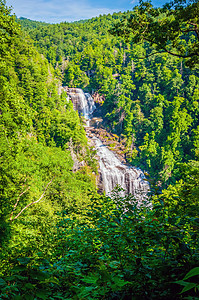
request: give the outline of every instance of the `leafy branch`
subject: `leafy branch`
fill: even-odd
[[[130,17],[121,21],[115,25],[109,32],[114,35],[122,36],[127,40],[131,39],[133,43],[142,43],[146,40],[154,50],[150,55],[153,55],[158,52],[159,53],[165,52],[176,57],[188,59],[188,64],[193,65],[199,61],[199,26],[198,22],[199,4],[198,2],[190,4],[184,7],[175,7],[175,9],[171,9],[171,7],[165,7],[161,9],[154,8],[149,2],[140,1],[140,6],[135,7]],[[188,44],[192,40],[191,46]],[[149,56],[146,55],[145,58]]]

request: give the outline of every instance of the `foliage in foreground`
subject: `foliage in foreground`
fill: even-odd
[[[168,188],[167,193],[154,198],[153,209],[147,207],[145,202],[139,209],[133,196],[119,197],[116,189],[111,198],[99,195],[92,196],[92,205],[86,209],[66,210],[60,217],[54,233],[49,235],[52,251],[48,255],[35,251],[34,255],[19,255],[12,259],[11,267],[0,281],[2,291],[1,295],[2,299],[166,299],[197,299],[194,289],[180,293],[184,275],[199,264],[199,251],[198,208],[197,203],[190,202],[195,192],[192,184],[188,180],[183,185],[179,183],[175,189],[172,187]],[[186,281],[193,287],[197,285],[194,278],[185,276]],[[194,176],[198,183],[198,171]]]

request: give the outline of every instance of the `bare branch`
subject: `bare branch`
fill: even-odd
[[[199,31],[198,24],[192,22],[188,22],[188,24],[189,24],[193,26],[194,26],[193,32],[194,30],[196,34],[199,41]]]
[[[188,21],[187,23],[196,27],[197,29],[198,24]]]
[[[30,185],[28,188],[19,195],[15,204],[13,208],[13,210],[10,216],[10,221],[12,221],[12,217],[14,212],[15,211],[21,196],[25,193],[30,189]]]
[[[147,58],[156,54],[161,54],[167,52],[163,50],[164,51],[156,51],[149,54],[143,57],[139,57],[136,59],[143,59]]]
[[[44,192],[43,193],[40,198],[36,201],[32,202],[27,205],[19,212],[17,216],[16,216],[11,220],[14,220],[18,218],[22,213],[24,210],[25,210],[30,206],[37,203],[43,198],[48,187],[52,182],[55,176],[51,179],[51,180],[47,185],[45,188]]]
[[[166,52],[170,54],[171,55],[181,58],[187,58],[195,56],[199,56],[199,52],[198,54],[197,52],[191,53],[187,55],[178,54],[168,50],[169,49],[164,48],[160,43],[160,47],[161,47],[163,51],[159,50],[161,51],[157,51],[157,53],[161,53]],[[156,42],[151,41],[151,40],[144,37],[143,40],[144,40],[152,44],[153,42],[153,44]],[[156,44],[157,46],[159,45],[157,44]],[[154,55],[156,53],[155,51]],[[152,53],[151,55],[153,55]]]
[[[190,28],[185,30],[181,29],[180,32],[185,33],[191,32],[195,32],[195,29],[194,28]]]
[[[174,53],[170,51],[165,48],[163,48],[164,51],[174,56],[176,56],[182,58],[187,58],[195,56],[199,56],[199,54],[197,53],[191,53],[187,55],[183,55]]]

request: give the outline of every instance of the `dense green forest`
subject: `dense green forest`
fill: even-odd
[[[25,29],[25,31],[31,29],[37,28],[39,26],[47,26],[51,24],[39,21],[34,21],[23,17],[17,18],[16,16],[16,22],[22,25],[22,29]]]
[[[15,18],[2,0],[0,0],[0,156],[1,163],[0,170],[0,299],[198,299],[199,253],[199,165],[198,161],[199,149],[198,101],[199,95],[199,68],[196,55],[191,49],[197,49],[197,33],[189,29],[183,14],[189,16],[189,21],[198,26],[198,2],[183,6],[166,7],[162,10],[139,6],[132,12],[108,14],[81,22],[53,24]],[[97,194],[96,183],[97,166],[94,158],[95,152],[88,145],[82,122],[65,93],[58,92],[61,85],[79,87],[92,94],[98,94],[103,99],[99,105],[104,121],[103,125],[126,142],[126,156],[129,162],[148,172],[151,189],[149,197],[153,204],[153,210],[144,205],[138,208],[132,195],[121,198],[117,190],[113,191],[112,198]],[[177,30],[178,36],[167,35],[166,49],[170,52],[175,46],[179,51],[176,56],[162,50],[165,40],[158,44],[158,40],[137,39],[133,16],[140,17],[144,24],[153,24],[147,33],[147,38],[153,31],[153,37],[171,20],[181,24],[184,31]],[[179,48],[174,38],[183,42]],[[183,51],[192,56],[184,57]]]
[[[72,87],[80,87],[91,93],[96,92],[104,96],[103,113],[106,120],[106,125],[112,132],[124,135],[127,140],[126,145],[129,150],[128,157],[130,162],[148,171],[151,175],[164,182],[173,182],[180,177],[179,172],[179,164],[197,158],[199,129],[198,124],[199,71],[197,63],[191,70],[186,64],[185,59],[164,53],[158,53],[141,60],[154,49],[147,43],[135,43],[133,37],[127,42],[120,37],[110,35],[109,31],[123,18],[129,18],[131,13],[121,13],[93,18],[81,24],[65,23],[39,27],[34,30],[30,30],[29,33],[39,51],[44,55],[55,68],[57,73],[63,80],[63,84]],[[194,42],[193,33],[190,42]]]

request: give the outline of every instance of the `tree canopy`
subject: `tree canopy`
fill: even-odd
[[[124,19],[116,25],[111,31],[114,34],[125,37],[127,39],[132,38],[133,43],[141,43],[144,41],[148,42],[152,49],[146,56],[156,53],[161,53],[166,52],[175,56],[185,58],[188,65],[194,67],[199,61],[199,22],[198,18],[199,14],[199,1],[176,1],[168,3],[162,8],[155,8],[148,2],[140,1],[140,6],[135,7],[130,17]]]

